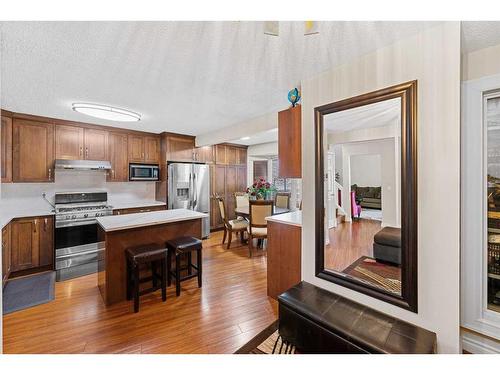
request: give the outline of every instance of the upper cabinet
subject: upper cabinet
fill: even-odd
[[[145,157],[145,163],[159,164],[160,160],[160,139],[159,137],[147,136],[148,137],[144,137]]]
[[[3,116],[1,118],[1,132],[0,137],[1,143],[0,147],[1,157],[1,164],[0,168],[1,176],[1,182],[12,182],[12,118]]]
[[[130,134],[128,137],[128,158],[129,162],[138,163],[144,163],[159,164],[160,158],[160,140],[158,137],[150,136],[144,136],[136,134]]]
[[[76,159],[99,160],[108,160],[107,150],[108,136],[108,131],[79,127],[80,126],[59,125],[59,124],[54,127],[56,132],[55,145],[56,159]]]
[[[13,123],[13,134],[12,138],[13,150],[13,182],[52,182],[54,178],[54,124],[44,122],[14,118]]]
[[[200,162],[205,163],[211,164],[214,163],[214,147],[212,146],[204,146],[200,147],[195,148],[195,160]]]
[[[104,130],[89,129],[85,129],[84,134],[85,159],[90,160],[108,160],[108,132]]]
[[[235,146],[223,144],[219,144],[215,146],[215,154],[216,164],[229,165],[245,165],[247,162],[247,150],[245,146]]]
[[[299,104],[298,106],[279,112],[278,117],[278,130],[279,132],[278,139],[279,176],[286,178],[301,178],[301,122],[301,107]]]
[[[191,136],[186,136],[174,134],[164,133],[163,137],[163,141],[165,145],[166,161],[178,161],[183,162],[195,161],[195,138]]]
[[[128,181],[128,160],[127,156],[128,150],[128,138],[127,134],[123,133],[114,132],[110,132],[108,138],[108,153],[109,159],[111,163],[112,168],[108,175],[107,180],[115,182],[122,181]]]

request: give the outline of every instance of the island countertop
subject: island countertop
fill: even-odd
[[[287,213],[265,217],[266,221],[270,221],[279,223],[284,224],[300,227],[302,226],[302,211],[298,210],[296,211],[292,211]]]
[[[106,232],[122,230],[141,227],[163,224],[176,222],[204,218],[209,216],[207,214],[185,209],[172,209],[170,210],[166,210],[150,212],[122,215],[106,216],[97,218],[97,221],[100,227]]]

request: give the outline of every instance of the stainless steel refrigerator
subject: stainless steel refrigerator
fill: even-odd
[[[184,208],[208,214],[210,214],[210,174],[209,166],[204,164],[184,163],[173,163],[168,165],[168,193],[167,197],[168,203],[168,209]],[[208,216],[202,220],[202,232],[203,238],[208,238],[210,231],[210,217]]]

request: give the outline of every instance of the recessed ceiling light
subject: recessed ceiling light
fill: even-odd
[[[248,140],[251,138],[248,136],[244,136],[246,137],[242,137],[239,139],[243,141],[244,140]]]
[[[77,112],[94,117],[107,120],[116,121],[129,122],[140,121],[141,115],[135,112],[115,107],[103,105],[88,103],[72,103],[72,109]]]

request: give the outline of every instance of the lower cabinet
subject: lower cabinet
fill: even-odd
[[[160,205],[158,206],[138,207],[134,208],[114,209],[113,211],[113,215],[120,215],[137,213],[148,212],[166,210],[166,205]]]
[[[50,216],[36,217],[18,219],[14,219],[10,225],[11,247],[11,272],[24,271],[41,267],[46,267],[53,266],[54,254],[54,218]]]
[[[10,223],[2,229],[2,276],[3,274],[2,281],[2,288],[10,275],[11,269],[11,248]]]

